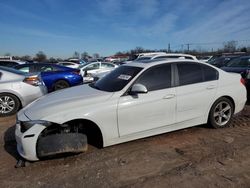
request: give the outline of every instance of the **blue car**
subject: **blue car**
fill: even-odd
[[[21,71],[30,73],[37,72],[41,72],[41,76],[49,92],[50,92],[69,87],[78,85],[83,83],[83,79],[81,75],[80,74],[80,70],[71,68],[53,64],[45,63],[31,63],[33,64],[28,64],[18,65],[14,68]]]
[[[250,56],[244,56],[237,58],[230,61],[226,67],[224,67],[220,68],[224,70],[224,71],[231,72],[239,73],[241,74],[246,86],[248,95],[248,100],[250,100]]]

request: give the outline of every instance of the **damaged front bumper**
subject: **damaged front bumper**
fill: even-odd
[[[58,125],[56,126],[58,130],[57,134],[45,134],[52,123],[44,121],[32,121],[25,119],[25,121],[21,121],[17,120],[15,134],[17,145],[17,149],[20,156],[29,161],[36,161],[44,157],[54,156],[59,154],[68,153],[78,153],[83,152],[87,150],[87,139],[86,135],[76,132],[66,132],[68,133],[63,132],[62,127]]]
[[[35,161],[39,160],[39,159],[36,152],[37,142],[38,138],[41,133],[41,132],[47,127],[40,124],[36,124],[34,125],[26,131],[24,132],[21,131],[21,125],[19,121],[17,121],[16,125],[15,134],[17,145],[17,149],[20,156],[30,161]]]

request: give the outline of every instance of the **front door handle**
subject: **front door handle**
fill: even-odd
[[[163,99],[170,99],[175,97],[175,94],[169,94],[165,96],[164,95]]]
[[[211,90],[209,89],[213,89],[217,86],[213,85],[209,85],[206,89]]]

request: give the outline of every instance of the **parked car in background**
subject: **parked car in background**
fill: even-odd
[[[147,52],[143,53],[139,53],[137,54],[137,58],[144,56],[150,56],[161,55],[165,55],[168,53],[164,52]]]
[[[17,65],[15,68],[21,71],[29,73],[33,73],[40,72],[43,80],[48,89],[49,92],[74,86],[81,84],[83,83],[82,77],[79,70],[67,67],[54,64],[44,63],[36,63],[32,64]]]
[[[203,56],[197,59],[203,62],[208,62],[211,58],[212,60],[213,56]]]
[[[84,83],[89,83],[94,82],[102,78],[111,72],[112,71],[105,71],[107,72],[92,73],[86,73],[84,77],[83,76]]]
[[[15,114],[19,109],[25,106],[36,99],[46,94],[47,93],[47,89],[42,80],[40,75],[38,74],[29,75],[17,70],[10,68],[4,67],[0,67],[0,116],[7,116]]]
[[[232,72],[241,74],[243,79],[244,79],[246,87],[247,87],[248,95],[248,99],[250,95],[250,72],[250,56],[243,56],[234,59],[228,62],[228,63],[226,67],[222,67],[223,70],[228,72]]]
[[[9,67],[14,67],[21,64],[25,64],[26,62],[25,61],[11,60],[0,60],[0,66]]]
[[[241,72],[242,78],[244,81],[244,83],[247,89],[248,99],[249,103],[250,101],[250,67],[249,69],[245,71],[242,73]]]
[[[94,62],[92,63],[87,63],[79,66],[80,72],[82,76],[84,79],[84,81],[89,82],[89,76],[87,76],[87,74],[94,75],[96,75],[102,73],[107,73],[113,70],[119,66],[112,63],[104,62]],[[85,78],[86,76],[87,77],[86,79],[88,80],[85,80]]]
[[[88,62],[88,63],[99,62],[103,62],[103,59],[99,58],[95,58],[97,59],[94,58],[93,59],[89,59]]]
[[[230,63],[228,62],[235,58],[240,57],[238,56],[220,56],[222,57],[217,57],[210,59],[212,60],[207,61],[207,63],[217,67],[220,68],[226,66],[228,65],[226,64]]]
[[[79,64],[85,64],[87,62],[81,59],[76,59],[72,58],[67,60],[69,61],[67,62],[71,62]]]
[[[80,64],[73,62],[58,62],[57,64],[59,65],[68,67],[77,69],[78,67],[79,69]]]
[[[92,84],[86,84],[80,87],[71,88],[50,94],[33,103],[19,112],[15,131],[17,144],[18,153],[24,158],[31,161],[35,161],[51,155],[86,151],[88,143],[93,144],[98,147],[104,147],[146,137],[207,123],[215,128],[222,128],[226,127],[230,124],[233,114],[240,112],[245,107],[246,97],[246,89],[240,80],[241,76],[237,74],[228,73],[210,65],[196,61],[176,59],[177,60],[156,61],[145,63],[136,62],[120,66],[101,79]]]
[[[227,66],[221,68],[224,70],[228,72],[243,73],[245,71],[250,69],[250,56],[241,56],[243,57],[239,57],[232,60],[228,62]]]

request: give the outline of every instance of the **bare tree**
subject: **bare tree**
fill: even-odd
[[[237,41],[229,41],[225,43],[224,44],[223,51],[226,52],[232,52],[236,51],[237,43]]]
[[[94,53],[93,56],[93,58],[97,59],[98,58],[101,56],[97,53]]]
[[[57,63],[57,61],[54,57],[50,57],[49,60],[50,63]]]
[[[81,55],[81,59],[86,60],[84,61],[88,60],[89,56],[88,52],[83,52]]]
[[[73,55],[73,58],[79,59],[80,57],[80,55],[76,50]]]
[[[243,52],[247,52],[247,48],[245,47],[243,47],[239,49],[241,50],[239,51]]]
[[[47,57],[44,52],[40,51],[36,54],[35,60],[39,62],[42,62],[47,60]]]
[[[26,56],[22,56],[20,59],[24,61],[31,61],[32,59],[32,57],[28,55],[24,55]]]

